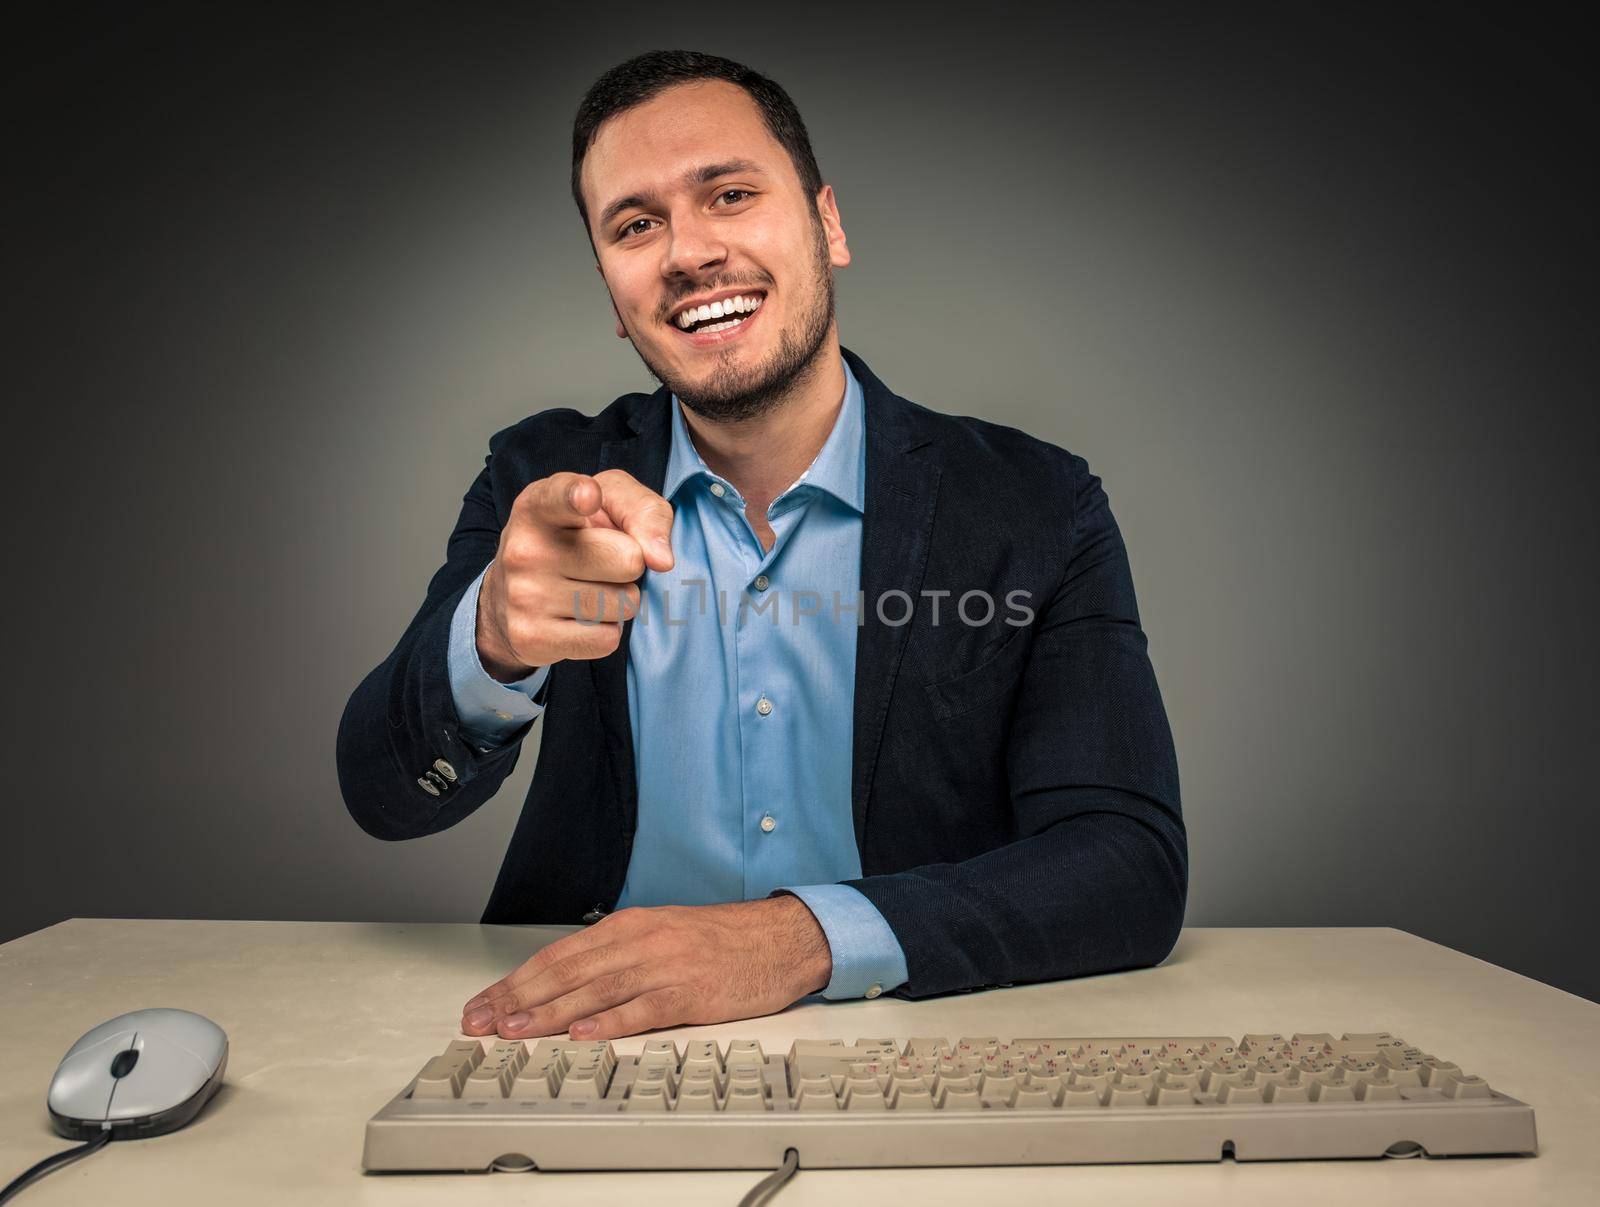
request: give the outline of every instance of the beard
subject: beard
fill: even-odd
[[[738,365],[739,349],[729,348],[717,354],[715,366],[703,381],[694,382],[675,377],[667,368],[653,364],[636,339],[630,341],[653,378],[670,389],[687,409],[708,420],[723,422],[747,420],[770,412],[803,387],[818,371],[818,359],[835,315],[834,282],[825,233],[819,221],[815,223],[816,235],[809,307],[779,333],[778,347],[758,364],[747,368]]]

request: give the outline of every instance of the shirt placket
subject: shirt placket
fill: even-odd
[[[739,712],[741,808],[746,899],[752,887],[780,882],[776,870],[783,847],[789,800],[784,771],[794,758],[794,693],[800,686],[784,680],[780,668],[787,663],[778,655],[787,618],[781,614],[777,564],[798,516],[794,500],[774,502],[780,514],[768,517],[776,536],[771,550],[764,551],[730,484],[722,483],[722,494],[713,493],[723,506],[726,562],[713,570],[718,584],[730,584],[725,633],[730,644],[736,687],[734,706]]]

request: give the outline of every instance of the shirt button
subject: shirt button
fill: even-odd
[[[770,833],[776,828],[776,819],[769,813],[763,815],[760,824],[761,830],[766,833]]]
[[[883,991],[881,984],[875,983],[865,991],[865,997],[869,999],[875,998],[881,995]]]
[[[719,498],[725,496],[725,489],[721,483],[713,481],[709,488],[712,494]]]
[[[756,703],[756,710],[761,716],[766,716],[771,713],[773,706],[771,701],[763,695]]]
[[[768,576],[761,574],[756,577],[753,584],[757,591],[764,591],[769,587],[770,583]]]

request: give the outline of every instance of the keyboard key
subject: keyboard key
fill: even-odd
[[[1035,1085],[1027,1085],[1019,1088],[1012,1104],[1012,1109],[1050,1109],[1056,1106],[1056,1098],[1046,1087]]]
[[[1440,1073],[1437,1078],[1437,1088],[1448,1098],[1459,1100],[1464,1099],[1487,1099],[1492,1097],[1492,1091],[1484,1079],[1477,1076],[1461,1074]]]
[[[1263,1101],[1261,1088],[1252,1084],[1248,1085],[1225,1079],[1218,1085],[1215,1094],[1216,1100],[1219,1104],[1232,1105],[1259,1103]]]
[[[888,1106],[887,1100],[883,1092],[872,1087],[857,1089],[852,1085],[847,1092],[847,1096],[840,1106],[847,1111],[859,1111],[880,1112],[886,1110]],[[806,1100],[803,1105],[808,1105],[810,1100]]]
[[[679,1056],[674,1041],[666,1039],[647,1040],[638,1060],[639,1067],[644,1067],[648,1065],[663,1065],[675,1071],[679,1068]]]
[[[431,1058],[418,1075],[411,1096],[416,1099],[452,1099],[458,1097],[470,1070],[463,1061],[445,1056]]]
[[[904,1083],[893,1087],[889,1101],[891,1108],[897,1110],[934,1110],[934,1103],[928,1088],[919,1081],[912,1083]]]
[[[1262,1102],[1269,1104],[1302,1104],[1310,1101],[1310,1090],[1308,1085],[1303,1083],[1291,1084],[1270,1082],[1262,1088]]]
[[[579,1099],[597,1100],[604,1097],[609,1080],[601,1065],[590,1063],[570,1068],[561,1082],[558,1097],[564,1101]]]
[[[503,1099],[509,1092],[516,1079],[517,1071],[509,1062],[495,1064],[486,1063],[473,1072],[464,1083],[461,1096],[470,1099]]]
[[[474,1040],[462,1040],[449,1043],[443,1054],[430,1060],[419,1074],[412,1096],[427,1099],[459,1097],[466,1080],[482,1061],[484,1049]]]
[[[560,1070],[554,1065],[543,1068],[525,1068],[515,1080],[507,1097],[519,1101],[549,1101],[555,1099],[560,1083]]]
[[[1064,1087],[1062,1105],[1068,1108],[1097,1108],[1103,1105],[1102,1092],[1091,1085],[1084,1083],[1075,1083]]]
[[[763,1087],[747,1083],[737,1083],[730,1086],[724,1100],[724,1111],[744,1111],[763,1112],[770,1109]]]
[[[983,1105],[980,1093],[975,1087],[947,1086],[938,1091],[936,1100],[939,1107],[945,1110],[982,1110]]]
[[[1115,1108],[1144,1107],[1148,1105],[1146,1097],[1148,1090],[1131,1085],[1112,1084],[1106,1106]]]
[[[1355,1085],[1342,1082],[1332,1082],[1319,1078],[1313,1078],[1310,1084],[1310,1097],[1312,1102],[1350,1102],[1356,1100]]]
[[[1431,1087],[1435,1086],[1436,1082],[1442,1080],[1442,1075],[1461,1075],[1461,1070],[1459,1065],[1430,1058],[1422,1062],[1420,1070],[1424,1084]]]
[[[711,1085],[706,1083],[685,1083],[680,1084],[676,1109],[679,1113],[690,1112],[715,1112],[718,1108],[718,1100]]]
[[[985,1075],[983,1078],[980,1092],[982,1100],[991,1107],[1009,1108],[1014,1100],[1018,1086],[1015,1077]]]
[[[664,1087],[659,1082],[644,1086],[635,1086],[623,1102],[623,1110],[630,1112],[664,1113],[672,1108],[672,1102]]]
[[[1359,1101],[1396,1101],[1401,1099],[1400,1087],[1391,1081],[1383,1081],[1363,1080],[1356,1085],[1356,1096]]]

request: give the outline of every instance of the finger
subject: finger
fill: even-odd
[[[672,505],[659,494],[641,484],[625,471],[612,469],[594,475],[601,490],[601,507],[620,528],[635,538],[643,551],[650,568],[660,571],[670,570],[674,560],[670,541],[673,518]]]
[[[513,986],[507,993],[492,998],[472,1015],[481,1027],[482,1010],[493,1011],[493,1026],[498,1027],[510,1016],[525,1015],[594,982],[640,963],[638,950],[609,945],[579,952],[553,963],[532,977]]]
[[[695,1021],[691,998],[686,990],[677,986],[664,986],[647,991],[628,1001],[573,1021],[568,1029],[573,1040],[606,1040]]]
[[[604,621],[552,618],[545,622],[548,645],[558,651],[557,657],[564,660],[586,661],[604,658],[618,650],[621,644],[623,623],[615,620]],[[536,658],[529,665],[547,664]]]
[[[589,526],[591,514],[599,509],[602,496],[601,487],[593,477],[581,473],[563,471],[532,482],[521,491],[513,505],[514,510],[520,510],[533,522],[554,528],[583,528]]]
[[[599,927],[590,927],[567,935],[546,945],[501,979],[488,986],[470,1000],[462,1009],[465,1014],[509,992],[513,986],[534,976],[542,969],[559,960],[575,953],[609,942],[609,935],[599,937]]]
[[[498,1033],[504,1038],[525,1038],[565,1033],[573,1022],[622,1004],[658,986],[662,982],[650,980],[647,968],[634,964],[597,977],[575,989],[541,1005],[528,1008],[500,1018],[497,1022]],[[657,978],[665,977],[670,970],[657,969]]]
[[[611,529],[592,527],[561,534],[558,551],[554,559],[554,568],[569,579],[610,583],[629,583],[637,581],[647,569],[647,560],[637,540],[627,533]]]
[[[640,589],[636,584],[577,580],[567,580],[560,589],[555,615],[588,624],[594,624],[602,621],[621,622],[633,617],[638,611]]]

